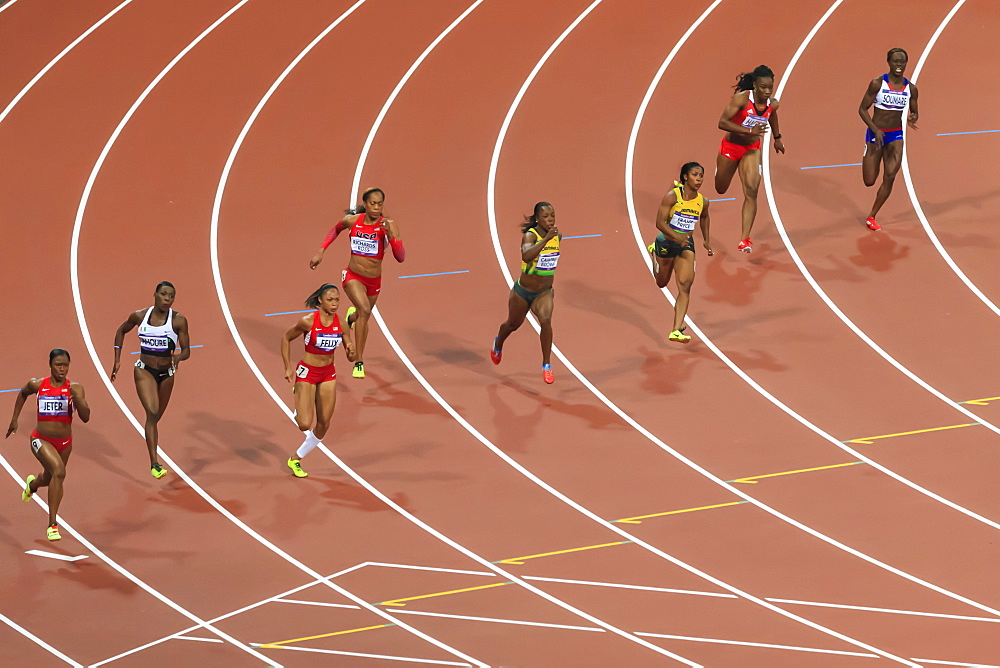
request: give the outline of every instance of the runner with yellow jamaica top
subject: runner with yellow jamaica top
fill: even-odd
[[[534,314],[540,326],[540,337],[542,353],[542,373],[544,382],[550,384],[555,381],[550,362],[552,342],[551,318],[554,304],[553,293],[554,274],[560,257],[560,246],[561,236],[555,224],[555,214],[553,206],[547,202],[539,202],[534,205],[533,216],[525,216],[521,245],[522,273],[510,292],[508,303],[508,319],[501,324],[490,355],[493,364],[500,364],[503,345],[508,336],[521,326],[529,310]]]
[[[704,169],[699,163],[690,162],[683,165],[680,172],[680,181],[674,183],[674,188],[665,195],[657,212],[656,225],[660,232],[653,243],[646,248],[655,258],[655,278],[657,286],[662,289],[667,286],[673,272],[677,291],[673,329],[668,336],[669,341],[687,344],[692,338],[685,334],[684,322],[690,299],[690,291],[695,275],[695,251],[693,233],[696,225],[700,224],[704,247],[709,256],[715,255],[710,242],[709,202],[699,192],[704,180]]]

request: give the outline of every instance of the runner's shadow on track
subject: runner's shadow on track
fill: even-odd
[[[392,382],[386,377],[366,370],[366,380],[371,379],[377,392],[367,392],[359,399],[359,403],[366,407],[370,406],[400,409],[412,414],[423,415],[439,414],[442,409],[434,400],[425,394],[419,394],[402,390],[398,383]]]
[[[623,292],[603,289],[585,282],[573,279],[560,282],[558,301],[570,307],[602,315],[638,328],[647,337],[655,341],[662,341],[662,336],[637,307],[645,305],[641,301]],[[655,290],[655,283],[651,275],[647,278],[649,283]],[[557,314],[553,320],[553,328],[558,327]]]
[[[576,404],[554,398],[549,394],[539,390],[531,389],[516,381],[508,379],[498,384],[494,383],[487,386],[490,402],[494,409],[494,422],[501,434],[505,448],[517,452],[527,452],[525,448],[517,449],[510,447],[510,443],[522,443],[518,433],[523,431],[527,435],[533,434],[537,425],[546,412],[553,412],[586,421],[585,429],[626,429],[626,425],[611,411],[595,403],[582,403]],[[519,416],[513,407],[501,397],[500,387],[516,392],[529,401],[535,409],[526,417]],[[530,429],[523,429],[521,424],[526,420],[530,421]]]
[[[849,257],[849,261],[858,266],[868,268],[878,272],[884,272],[890,270],[896,261],[902,260],[909,256],[909,246],[902,246],[887,234],[877,233],[873,234],[866,234],[858,239],[857,244],[859,254]]]
[[[747,306],[752,303],[754,294],[758,292],[767,273],[742,265],[735,266],[734,271],[727,271],[727,265],[734,266],[725,260],[725,256],[716,255],[705,263],[699,265],[692,291],[692,299],[702,299],[712,302],[726,303],[735,306]],[[704,285],[712,291],[702,296],[697,293],[701,276],[704,276]]]
[[[920,200],[921,207],[928,218],[932,218],[944,214],[954,214],[964,208],[992,211],[996,209],[996,204],[989,201],[1000,198],[1000,190],[994,190],[975,197],[966,197],[945,201],[932,201]]]
[[[800,168],[772,161],[772,183],[780,183],[781,193],[788,193],[806,198],[810,203],[834,214],[839,220],[847,217],[861,221],[865,219],[867,213],[861,210],[853,193],[846,193],[844,186],[844,174],[840,172],[826,172],[834,176],[825,176],[822,170],[809,170],[807,176]],[[758,196],[758,206],[762,208],[766,207],[766,197],[762,186]],[[855,167],[855,177],[858,183],[862,181],[859,167]],[[781,214],[782,203],[776,195],[778,210]],[[864,191],[871,192],[873,197],[878,185]]]
[[[88,426],[81,423],[74,426],[74,453],[68,468],[70,472],[67,477],[72,476],[73,460],[81,457],[95,463],[105,472],[112,473],[124,478],[136,480],[136,468],[130,465],[127,471],[118,464],[124,460],[132,463],[134,455],[135,463],[141,462],[147,456],[145,442],[142,436],[136,434],[134,438],[130,438],[130,446],[123,457],[122,451],[100,434]]]
[[[239,333],[243,338],[252,340],[269,350],[273,350],[277,356],[282,335],[293,322],[296,315],[292,314],[282,318],[272,317],[262,319],[247,317],[234,317]],[[280,368],[280,358],[278,367]]]
[[[190,464],[185,464],[185,469],[192,477],[202,472],[206,465],[221,458],[228,458],[235,456],[251,464],[269,466],[275,458],[280,458],[283,451],[274,441],[276,436],[272,431],[248,424],[244,421],[227,419],[205,412],[195,412],[188,414],[189,422],[185,433],[190,437],[191,441],[199,444],[198,451],[215,457],[193,457]]]
[[[644,376],[640,384],[641,389],[660,395],[671,395],[681,392],[685,381],[689,380],[693,375],[694,369],[702,358],[697,352],[689,348],[696,343],[692,342],[684,346],[685,350],[680,350],[681,344],[675,344],[677,351],[667,357],[661,352],[652,350],[644,346],[636,349],[643,357],[639,367]]]
[[[82,585],[92,590],[111,590],[121,594],[130,595],[140,594],[142,590],[125,578],[121,576],[102,562],[83,560],[60,568],[45,577],[63,577],[76,586]],[[151,552],[144,556],[148,559],[155,559],[159,554]]]

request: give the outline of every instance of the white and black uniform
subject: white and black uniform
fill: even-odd
[[[153,307],[149,307],[138,329],[138,334],[141,354],[170,358],[178,344],[178,336],[173,327],[173,320],[174,312],[170,308],[164,325],[154,326],[149,322]],[[134,366],[144,369],[154,376],[158,384],[173,375],[174,371],[173,366],[160,370],[147,366],[140,359]]]

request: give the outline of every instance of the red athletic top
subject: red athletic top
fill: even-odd
[[[352,225],[349,233],[351,250],[351,254],[366,257],[373,257],[382,261],[387,244],[385,231],[382,225],[384,218],[380,216],[376,223],[367,223],[367,215],[363,212]]]
[[[735,124],[740,125],[744,127],[751,128],[757,125],[763,125],[767,124],[772,111],[770,99],[767,100],[764,112],[760,113],[755,106],[753,96],[753,91],[750,91],[746,107],[740,110],[731,120]]]
[[[321,320],[320,310],[314,312],[313,326],[305,336],[305,352],[316,355],[332,355],[343,339],[339,316],[334,314],[333,321],[329,327],[324,327]]]
[[[72,422],[73,407],[70,381],[66,379],[61,387],[52,387],[50,377],[46,377],[42,382],[37,393],[37,421],[50,421],[68,424]]]

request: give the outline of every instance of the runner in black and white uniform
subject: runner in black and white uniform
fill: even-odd
[[[125,334],[137,326],[140,346],[139,358],[135,364],[134,378],[138,396],[146,413],[145,435],[150,461],[151,474],[156,478],[162,478],[167,472],[159,463],[157,454],[158,436],[158,423],[169,401],[174,383],[174,376],[180,362],[189,358],[190,352],[188,325],[186,318],[171,308],[176,292],[171,282],[164,281],[157,285],[154,295],[154,306],[131,313],[118,329],[115,336],[114,353],[114,364],[110,376],[113,383],[120,367],[120,357]]]

